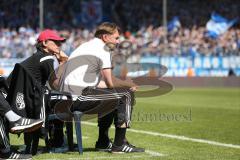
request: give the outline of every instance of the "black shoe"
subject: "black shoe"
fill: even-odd
[[[14,122],[10,122],[10,132],[13,133],[20,133],[24,131],[25,132],[31,132],[41,127],[41,126],[43,122],[43,120],[41,119],[36,119],[38,120],[25,118],[20,118],[20,119]]]
[[[22,160],[20,159],[25,160],[31,160],[32,158],[32,156],[28,154],[21,154],[14,152],[10,152],[3,154],[1,152],[0,156],[0,160]]]
[[[98,151],[108,152],[111,151],[113,145],[112,141],[108,140],[110,141],[104,145],[102,144],[104,143],[99,143],[98,141],[96,142],[95,149]]]
[[[111,151],[113,153],[125,153],[140,152],[145,152],[145,149],[143,148],[139,148],[134,146],[130,144],[124,144],[121,146],[117,146],[113,144]]]
[[[137,147],[134,145],[130,144],[126,138],[124,140],[124,144],[126,144],[132,147]],[[142,151],[145,152],[145,149],[143,148],[138,148],[140,149],[144,150]]]

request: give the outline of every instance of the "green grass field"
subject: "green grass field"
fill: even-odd
[[[113,154],[94,151],[94,147],[97,136],[98,129],[95,124],[97,120],[91,120],[91,125],[85,123],[82,125],[84,140],[83,138],[84,154],[80,155],[76,152],[70,152],[59,154],[41,154],[34,157],[34,159],[115,159],[147,159],[178,160],[182,159],[191,160],[240,160],[240,89],[220,88],[194,88],[190,89],[182,88],[180,89],[175,89],[169,93],[158,97],[146,98],[138,98],[137,103],[134,109],[132,128],[137,132],[130,131],[127,133],[127,137],[130,142],[138,146],[143,147],[148,151],[146,153],[124,154]],[[11,136],[11,144],[22,144],[22,137],[18,139],[16,136]],[[233,144],[236,146],[221,146],[214,144],[203,143],[207,141],[214,141],[223,144]],[[112,128],[110,134],[112,139],[115,131]],[[148,131],[143,133],[135,133],[140,131]],[[182,138],[179,136],[184,136],[191,139]],[[196,143],[195,139],[199,139],[204,141],[197,141]],[[172,135],[176,135],[176,137],[169,137]]]

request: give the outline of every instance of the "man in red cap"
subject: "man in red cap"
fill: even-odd
[[[59,70],[58,68],[58,73],[53,69],[57,67],[58,66],[54,66],[57,59],[59,67],[61,65],[68,60],[68,56],[61,50],[61,45],[65,42],[65,38],[61,37],[56,31],[48,29],[46,29],[39,34],[36,45],[37,52],[27,59],[21,63],[25,68],[29,70],[37,81],[43,86],[45,86],[47,81],[48,82],[52,89],[56,89],[58,85],[59,78],[61,74],[60,68]],[[60,121],[54,121],[54,131],[52,131],[54,135],[50,140],[52,144],[51,145],[51,146],[56,147],[61,147],[64,141],[63,134],[63,123]]]
[[[50,73],[51,74],[55,75],[54,68],[54,55],[58,61],[60,65],[65,62],[68,58],[65,53],[61,50],[60,46],[65,40],[64,38],[60,37],[56,31],[50,30],[48,29],[41,32],[37,40],[36,46],[37,52],[20,64],[25,67],[38,82],[43,86],[45,85],[49,78]],[[10,145],[6,135],[2,119],[2,117],[6,117],[10,123],[10,127],[12,132],[22,132],[26,130],[31,129],[38,124],[38,129],[43,122],[43,119],[28,119],[24,117],[21,117],[17,114],[11,110],[11,107],[0,92],[0,134],[0,159],[31,159],[31,155],[26,155],[17,153],[10,150]],[[55,88],[57,84],[57,76],[52,76],[50,85]],[[11,76],[12,77],[16,76],[13,73]]]
[[[61,49],[61,46],[64,41],[65,43],[65,38],[61,37],[56,31],[48,29],[46,29],[40,33],[37,39],[37,42],[35,46],[36,48],[36,52],[31,56],[22,62],[20,63],[32,76],[41,86],[45,86],[47,82],[48,82],[51,87],[51,88],[56,89],[58,85],[58,80],[59,80],[58,76],[56,76],[60,74],[59,70],[55,74],[55,72],[54,68],[58,67],[53,65],[57,64],[58,61],[58,65],[62,65],[63,63],[67,61],[68,57]],[[40,118],[45,119],[45,114],[43,110],[41,110]],[[16,75],[12,74],[11,75],[9,79],[10,81],[14,79]],[[58,135],[62,138],[59,140],[59,144],[61,140],[62,139],[63,142],[63,132],[62,135],[59,131]],[[62,123],[60,123],[60,128],[62,128]],[[33,97],[25,97],[30,99]],[[38,114],[34,112],[34,116],[35,115]],[[33,108],[36,107],[35,105]]]
[[[65,38],[59,36],[57,32],[53,30],[47,29],[46,29],[39,34],[36,45],[37,52],[30,57],[25,60],[21,64],[30,71],[36,80],[41,83],[41,85],[45,86],[48,79],[52,88],[56,88],[58,83],[58,79],[55,73],[54,68],[54,59],[58,59],[57,60],[60,66],[61,65],[65,62],[67,61],[68,57],[61,49],[61,45],[64,41],[65,43]],[[50,75],[54,75],[52,76],[50,78]]]

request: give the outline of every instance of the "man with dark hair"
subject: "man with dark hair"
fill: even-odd
[[[44,86],[48,80],[52,88],[56,88],[58,81],[57,74],[55,74],[54,67],[54,55],[58,61],[59,65],[60,65],[67,61],[68,57],[60,48],[62,43],[65,42],[65,38],[59,36],[57,32],[53,30],[47,29],[43,31],[42,31],[38,37],[36,46],[37,52],[27,59],[21,63],[34,77],[40,84]]]
[[[58,80],[57,75],[54,70],[54,55],[59,63],[59,65],[63,64],[68,58],[65,53],[61,50],[60,46],[65,40],[64,38],[60,37],[56,31],[47,29],[42,31],[38,37],[36,46],[37,52],[22,62],[21,61],[21,65],[27,70],[40,86],[45,86],[48,80],[51,87],[54,88],[57,86]],[[0,94],[0,115],[5,117],[9,120],[10,124],[10,131],[13,132],[33,131],[37,129],[42,126],[43,120],[45,119],[44,114],[39,115],[40,120],[35,120],[24,118],[12,111],[13,107],[17,112],[16,106],[10,106],[3,96],[4,95]],[[21,154],[13,153],[9,150],[9,144],[2,125],[0,134],[2,139],[1,146],[3,149],[1,154],[1,158],[8,159],[29,159],[29,157]],[[10,88],[13,79],[17,79],[16,74],[12,74],[9,76]],[[15,90],[19,90],[16,86],[8,92],[9,95],[14,94]],[[36,98],[35,91],[34,93],[33,93],[35,97],[26,97],[26,99],[32,99]],[[38,106],[29,106],[34,109]],[[12,97],[13,96],[9,96],[11,102]],[[26,87],[31,87],[30,84]],[[32,128],[37,125],[37,128]],[[63,136],[62,139],[63,142]],[[61,141],[61,139],[58,140]]]
[[[102,117],[110,112],[111,116],[109,118],[99,119],[99,139],[95,147],[100,150],[109,150],[113,153],[126,152],[143,152],[144,149],[136,147],[125,141],[126,130],[130,127],[132,108],[134,101],[133,93],[137,88],[136,84],[128,82],[115,78],[112,74],[111,56],[110,52],[119,42],[119,28],[116,24],[105,22],[98,26],[95,34],[95,38],[79,46],[70,56],[66,66],[64,75],[62,79],[61,90],[70,92],[74,95],[76,95],[76,100],[71,109],[80,111],[86,114],[91,114],[87,111],[95,110],[98,111],[98,117]],[[112,144],[108,136],[108,130],[113,120],[114,117],[115,127],[116,129],[114,143]],[[115,103],[106,103],[110,101]]]
[[[55,66],[53,65],[58,65],[60,66],[66,62],[68,58],[68,57],[61,49],[61,45],[65,42],[65,38],[61,37],[55,30],[46,29],[40,33],[37,39],[36,47],[37,51],[30,57],[25,60],[26,61],[21,62],[21,64],[33,77],[41,86],[45,86],[48,83],[52,89],[56,89],[58,85],[59,78],[58,78],[61,73],[59,69],[56,73],[55,70]],[[63,143],[64,143],[63,128],[63,122],[59,120],[55,120],[52,126],[52,127],[48,129],[54,134],[54,137],[51,136],[50,142],[52,147],[62,147]],[[45,119],[45,113],[44,109],[42,109],[40,115],[41,118]],[[57,138],[57,141],[52,140]],[[40,111],[36,109],[37,112]]]

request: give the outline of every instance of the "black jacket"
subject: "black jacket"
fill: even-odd
[[[0,75],[0,91],[6,94],[8,90],[8,85],[5,78]]]
[[[21,116],[24,117],[37,119],[35,118],[44,118],[45,116],[44,107],[44,92],[45,90],[37,80],[32,76],[30,72],[20,64],[16,64],[12,73],[11,81],[10,81],[8,94],[6,99],[7,99],[13,110],[15,112]]]

